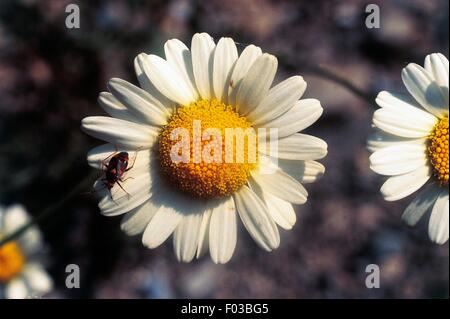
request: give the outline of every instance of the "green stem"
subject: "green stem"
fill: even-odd
[[[98,172],[94,171],[90,174],[79,183],[69,192],[58,201],[52,204],[42,211],[39,215],[35,217],[29,222],[20,227],[12,233],[8,235],[0,240],[0,247],[9,242],[17,238],[21,235],[28,229],[34,225],[43,221],[58,211],[63,207],[69,202],[81,193],[87,186],[90,182],[92,184],[93,180],[98,177]]]

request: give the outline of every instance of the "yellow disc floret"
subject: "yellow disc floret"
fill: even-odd
[[[17,276],[22,270],[24,265],[25,259],[20,248],[16,242],[8,242],[0,247],[0,284],[5,283]]]
[[[251,170],[256,167],[257,157],[256,134],[248,120],[239,114],[230,106],[214,99],[212,100],[200,100],[189,105],[178,108],[161,131],[159,138],[159,154],[162,171],[176,187],[183,191],[200,198],[211,198],[231,195],[247,182]]]
[[[449,174],[449,121],[448,117],[442,117],[439,121],[435,126],[429,138],[428,154],[430,159],[430,162],[434,170],[434,174],[442,186],[448,186]]]

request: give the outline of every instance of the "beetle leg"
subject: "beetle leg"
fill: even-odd
[[[128,200],[131,196],[122,186],[118,180],[116,183],[120,186],[119,187],[127,194]]]

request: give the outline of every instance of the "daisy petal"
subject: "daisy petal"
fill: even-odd
[[[199,234],[203,218],[203,212],[201,213],[197,213],[189,214],[185,215],[175,230],[173,240],[175,253],[178,260],[184,262],[190,262],[194,257],[197,250]]]
[[[99,105],[103,108],[103,110],[107,113],[112,117],[132,122],[141,123],[141,121],[128,111],[126,107],[121,103],[109,92],[102,92],[99,94],[98,101]]]
[[[25,282],[22,278],[18,277],[20,278],[15,278],[9,281],[5,288],[5,292],[4,292],[7,299],[24,299],[31,296],[29,296],[29,291]]]
[[[23,278],[28,285],[31,289],[32,293],[41,296],[51,291],[53,287],[53,283],[51,279],[47,273],[40,264],[36,263],[29,263],[24,267],[23,274]]]
[[[250,68],[248,72],[242,80],[236,98],[236,109],[240,114],[245,115],[257,107],[260,103],[267,95],[276,73],[278,63],[275,56],[265,53],[256,60]]]
[[[221,38],[218,42],[214,52],[213,69],[213,84],[214,94],[216,98],[226,104],[228,99],[228,89],[230,82],[232,70],[238,58],[238,54],[235,43],[231,38]]]
[[[182,220],[184,215],[179,211],[169,205],[162,205],[150,221],[145,230],[142,239],[144,245],[149,248],[155,248],[162,244],[174,231],[179,224]]]
[[[275,249],[279,246],[280,240],[279,233],[276,224],[270,216],[266,206],[258,196],[244,184],[238,192],[233,195],[234,200],[241,219],[246,229],[259,246],[268,251]]]
[[[108,216],[116,216],[127,212],[139,206],[149,199],[152,195],[152,181],[147,169],[147,173],[144,169],[141,174],[134,170],[127,173],[124,177],[124,181],[120,182],[121,188],[117,182],[110,191],[105,186],[101,180],[98,180],[94,186],[98,194],[101,198],[98,205],[103,215]]]
[[[97,116],[83,118],[81,128],[86,133],[94,137],[108,142],[118,146],[128,147],[136,149],[147,149],[151,147],[158,137],[159,131],[156,127],[146,126],[124,120],[107,117]]]
[[[439,53],[434,53],[426,56],[424,67],[433,78],[441,89],[443,95],[448,105],[449,101],[449,62],[447,58],[443,54]]]
[[[293,178],[287,174],[280,170],[278,170],[271,174],[252,174],[252,177],[255,181],[262,189],[265,192],[267,192],[288,202],[296,204],[304,204],[307,199],[307,192],[305,188],[297,181]]]
[[[142,88],[150,94],[169,110],[174,108],[174,102],[169,99],[158,90],[153,84],[147,76],[144,71],[139,62],[142,59],[147,59],[147,55],[144,53],[139,54],[134,60],[134,67],[137,78],[139,83]]]
[[[262,188],[251,178],[249,181],[251,188],[266,205],[269,213],[275,222],[277,224],[284,229],[290,230],[296,222],[296,215],[292,204],[277,197],[267,192],[264,192]]]
[[[138,62],[145,74],[156,88],[169,99],[181,105],[187,105],[196,100],[196,94],[185,82],[182,76],[175,70],[172,67],[167,61],[156,55],[150,55],[140,54],[138,57]]]
[[[236,105],[236,95],[241,84],[242,80],[258,57],[262,56],[262,50],[258,47],[253,45],[249,45],[244,49],[236,62],[235,66],[233,69],[228,89],[228,103],[231,105]]]
[[[278,137],[281,138],[289,136],[297,132],[299,132],[305,129],[314,123],[322,115],[323,111],[319,101],[315,99],[304,99],[299,101],[289,110],[275,119],[257,125],[253,124],[257,127],[272,128],[278,128]]]
[[[208,251],[209,245],[209,230],[210,220],[212,212],[212,208],[211,208],[209,203],[208,202],[208,207],[203,215],[203,217],[199,232],[199,238],[196,256],[196,258],[200,258],[202,256]]]
[[[426,70],[417,64],[411,63],[402,70],[402,78],[405,85],[411,95],[428,111],[438,117],[448,114],[448,102],[446,102],[439,85],[434,81]]]
[[[31,217],[28,214],[24,206],[15,204],[11,206],[4,212],[3,221],[3,227],[1,230],[6,234],[11,234],[17,230],[31,221]],[[43,245],[41,234],[38,228],[33,226],[29,228],[19,237],[18,241],[21,248],[26,254],[32,254],[39,251]]]
[[[278,165],[280,169],[301,183],[311,183],[317,180],[322,177],[325,171],[325,167],[321,163],[314,161],[300,161],[290,160],[278,159]]]
[[[220,263],[222,264],[228,262],[231,258],[235,249],[237,236],[237,230],[236,209],[232,198],[228,198],[227,200],[223,201],[213,208],[210,222],[209,237],[209,244],[211,257],[214,263]]]
[[[383,148],[397,145],[402,144],[415,144],[420,146],[425,147],[427,140],[426,138],[418,138],[414,139],[410,138],[406,138],[395,135],[390,134],[385,132],[381,130],[376,130],[376,132],[369,136],[367,146],[368,150],[373,153]]]
[[[198,33],[193,36],[191,46],[193,71],[196,85],[200,96],[204,99],[211,99],[213,96],[213,91],[212,87],[213,83],[212,75],[213,61],[213,55],[215,47],[214,41],[209,34],[205,33]]]
[[[108,88],[113,95],[124,105],[127,107],[129,112],[137,118],[146,123],[157,126],[165,125],[169,116],[169,112],[161,103],[148,93],[126,81],[117,78],[113,78],[108,83]]]
[[[423,215],[430,211],[432,207],[440,193],[440,188],[433,184],[430,184],[421,191],[418,194],[414,199],[408,206],[404,212],[402,218],[408,225],[413,226],[421,219]]]
[[[168,187],[161,183],[158,183],[158,191],[157,196],[152,198],[155,205],[160,205],[160,207],[149,223],[144,232],[142,240],[144,245],[149,248],[155,248],[164,242],[175,230],[178,226],[187,216],[202,213],[206,210],[206,205],[205,201],[188,197],[183,194],[174,192],[170,192]],[[199,229],[197,229],[197,233],[199,233]],[[195,249],[198,247],[195,244]],[[198,238],[196,242],[198,244]]]
[[[97,169],[103,170],[104,168],[103,163],[108,160],[115,154],[122,151],[129,152],[129,166],[133,165],[133,168],[144,167],[148,168],[150,164],[150,150],[139,150],[128,148],[120,148],[120,149],[109,143],[95,147],[88,152],[87,159],[89,165]]]
[[[384,148],[377,151],[370,156],[370,168],[375,172],[382,175],[399,175],[408,173],[423,166],[427,166],[427,159],[426,148],[422,146],[413,144],[402,144]]]
[[[391,177],[385,182],[381,188],[381,192],[387,201],[393,201],[398,200],[407,196],[413,193],[423,186],[431,177],[431,171],[428,166],[424,166],[409,173],[392,177]]]
[[[278,150],[277,154],[269,154],[281,159],[298,160],[313,160],[320,159],[326,156],[327,152],[327,144],[322,140],[316,137],[299,133],[297,133],[278,140]],[[261,152],[267,155],[265,150],[261,150]]]
[[[434,205],[431,215],[429,223],[429,236],[432,241],[437,243],[441,245],[447,243],[449,236],[449,198],[448,189],[446,190],[442,190],[437,199]]]
[[[412,106],[408,112],[402,109],[381,108],[374,112],[373,123],[380,129],[388,133],[402,137],[409,138],[422,138],[428,136],[436,123],[436,118],[430,114],[413,107]]]
[[[195,80],[193,72],[191,52],[188,48],[184,43],[177,39],[171,39],[166,42],[164,46],[165,55],[168,62],[183,78],[185,82],[189,87],[194,94],[194,98],[197,99],[198,95],[197,89],[195,84]]]
[[[121,228],[127,235],[132,236],[142,233],[145,229],[152,218],[158,210],[160,206],[157,205],[150,199],[143,204],[131,210],[126,214],[124,216],[121,221]]]
[[[246,117],[256,125],[272,120],[292,109],[293,107],[306,90],[307,84],[301,76],[293,76],[283,81],[270,89],[267,96],[263,99],[259,105],[251,111],[249,113]]]

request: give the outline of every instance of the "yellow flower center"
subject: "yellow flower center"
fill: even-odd
[[[12,279],[19,274],[22,270],[24,265],[25,259],[20,248],[17,243],[12,241],[5,244],[0,247],[0,283],[5,283]]]
[[[429,138],[428,153],[431,164],[434,170],[434,174],[438,180],[441,186],[447,186],[449,178],[449,121],[448,117],[442,117],[439,121],[435,126]]]
[[[159,139],[159,157],[163,174],[167,176],[170,182],[182,191],[200,198],[206,198],[221,197],[233,194],[247,181],[251,170],[257,166],[257,136],[249,121],[240,115],[230,106],[214,99],[212,100],[200,100],[189,105],[178,108],[161,131]]]

